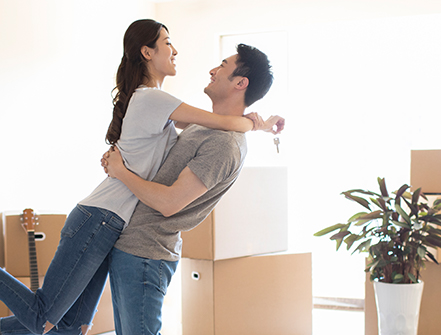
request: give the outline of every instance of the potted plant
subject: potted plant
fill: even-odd
[[[369,253],[367,266],[365,271],[370,273],[370,280],[374,281],[380,334],[409,334],[416,334],[418,323],[419,308],[423,284],[420,278],[421,271],[425,266],[424,262],[428,260],[438,263],[430,248],[441,247],[441,214],[437,214],[441,209],[441,199],[436,200],[432,206],[428,205],[426,196],[418,189],[411,193],[407,184],[403,185],[395,192],[389,195],[384,178],[378,178],[379,192],[355,189],[341,193],[348,199],[355,202],[364,207],[364,211],[356,213],[348,219],[346,223],[336,224],[317,232],[313,236],[321,236],[334,232],[330,239],[336,241],[337,250],[346,243],[346,249],[356,251]],[[402,298],[407,294],[415,296],[415,303],[400,303],[395,299]],[[399,314],[395,318],[391,316],[392,311],[382,312],[381,308],[385,303]],[[415,305],[413,311],[406,312],[401,309],[405,305]],[[384,297],[385,292],[397,294],[398,298]],[[391,327],[397,327],[402,329],[392,331]],[[404,288],[412,293],[403,293]]]

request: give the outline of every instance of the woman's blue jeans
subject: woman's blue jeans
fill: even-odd
[[[0,270],[0,298],[9,308],[13,313],[15,317],[1,318],[0,323],[0,334],[31,334],[42,334],[47,321],[59,328],[57,332],[54,326],[53,331],[60,334],[80,334],[81,325],[90,325],[106,279],[108,268],[107,257],[112,248],[122,231],[125,223],[120,217],[109,211],[93,207],[78,205],[69,215],[61,232],[61,238],[58,248],[45,276],[43,286],[34,293],[5,271]]]
[[[124,335],[128,334],[139,335],[159,335],[160,330],[162,325],[161,312],[165,294],[178,265],[178,261],[172,262],[161,260],[153,260],[135,256],[114,248],[109,256],[109,272],[114,312],[115,330],[117,335]]]

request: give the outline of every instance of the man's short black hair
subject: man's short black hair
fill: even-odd
[[[273,80],[273,75],[268,58],[263,52],[254,47],[243,44],[239,44],[236,48],[237,52],[236,68],[231,77],[239,76],[248,78],[249,84],[245,93],[245,105],[248,107],[258,100],[264,97],[271,87]]]

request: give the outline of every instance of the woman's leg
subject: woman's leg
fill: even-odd
[[[109,257],[109,273],[112,292],[112,298],[114,309],[116,335],[134,334],[141,335],[158,335],[162,325],[161,313],[164,297],[172,277],[176,270],[178,262],[169,262],[161,260],[153,260],[137,257],[114,248]]]
[[[19,282],[4,272],[0,272],[0,297],[23,325],[35,334],[42,334],[46,322],[56,325],[81,294],[104,260],[122,231],[124,223],[119,217],[108,211],[92,207],[77,206],[69,216],[62,230],[60,243],[56,253],[47,271],[43,285],[35,294],[29,290],[25,290]],[[0,323],[0,335],[2,332],[2,323]]]
[[[107,278],[108,270],[108,258],[106,258],[81,295],[75,303],[63,317],[55,328],[54,328],[47,334],[70,335],[86,335],[88,330],[92,324],[92,321]],[[32,334],[26,327],[21,324],[15,316],[4,318],[0,320],[1,335],[28,335]]]
[[[53,335],[57,334],[60,335],[86,335],[88,330],[92,324],[92,321],[107,278],[108,272],[108,258],[106,258],[83,292],[74,304],[58,323],[57,327],[53,328],[48,334]],[[21,324],[15,316],[3,318],[0,321],[1,335],[27,335],[34,334]]]

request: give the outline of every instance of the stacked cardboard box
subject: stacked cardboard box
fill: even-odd
[[[441,176],[439,171],[441,164],[441,150],[412,150],[411,153],[411,177],[410,175],[412,190],[415,190],[420,187],[425,194],[441,194]]]
[[[22,225],[22,215],[3,213],[2,216],[3,227],[2,242],[3,248],[0,249],[0,262],[11,275],[18,277],[29,277],[30,273],[29,268],[29,254],[27,234]],[[67,215],[38,215],[35,230],[35,243],[39,276],[44,276],[54,255],[59,242],[60,233]]]
[[[28,240],[27,234],[22,225],[22,215],[10,212],[0,214],[0,242],[0,266],[27,286],[30,287],[29,253]],[[60,238],[60,233],[67,215],[49,214],[43,215],[38,215],[37,225],[35,227],[35,244],[40,285],[42,284],[45,275],[51,261],[55,254]],[[115,329],[114,328],[113,321],[113,314],[111,300],[110,287],[107,282],[96,314],[94,320],[94,325],[89,334],[97,334]],[[9,310],[0,300],[0,317],[11,315]]]
[[[429,205],[432,205],[435,200],[441,198],[441,175],[439,171],[441,166],[441,150],[411,150],[411,186],[412,192],[421,187],[422,192],[427,196]],[[437,250],[431,249],[431,253],[436,257],[438,262],[441,262],[441,251],[438,247]]]
[[[183,242],[182,277],[182,311],[183,335],[265,335],[269,334],[288,335],[310,335],[312,331],[312,299],[311,254],[289,254],[279,253],[287,249],[287,168],[277,167],[250,167],[244,169],[236,182],[204,222],[191,231],[182,233]]]

